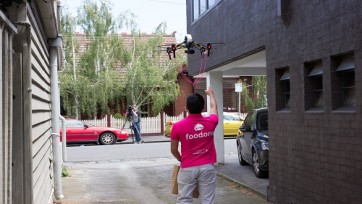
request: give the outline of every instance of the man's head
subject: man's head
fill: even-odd
[[[197,93],[193,93],[187,97],[186,106],[190,114],[196,114],[201,113],[204,108],[205,102],[204,98],[199,94]]]

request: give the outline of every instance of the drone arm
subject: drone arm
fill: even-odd
[[[176,49],[181,49],[186,47],[184,43],[180,43],[176,45]]]
[[[204,46],[194,41],[193,41],[191,46],[195,47],[196,48],[202,50],[200,49],[204,48]]]

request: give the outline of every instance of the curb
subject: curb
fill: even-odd
[[[144,143],[156,143],[167,142],[171,142],[166,140],[164,141],[144,141]],[[134,142],[121,142],[118,144],[134,144]]]
[[[263,193],[243,183],[228,176],[222,173],[217,171],[217,175],[218,175],[224,178],[225,179],[230,181],[241,186],[246,188],[250,190],[264,199],[267,200],[267,195],[266,195]]]

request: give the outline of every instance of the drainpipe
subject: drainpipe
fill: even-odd
[[[64,117],[60,115],[60,119],[62,122],[62,142],[61,140],[62,144],[62,154],[63,162],[66,162],[67,160],[66,144],[66,132],[65,123],[65,119]]]
[[[60,96],[58,84],[58,72],[57,74],[58,68],[58,49],[60,49],[62,44],[62,36],[58,36],[58,38],[50,41],[50,59],[49,59],[51,75],[51,102],[52,106],[51,110],[52,134],[51,133],[52,141],[53,155],[54,185],[54,195],[57,200],[65,197],[62,193],[62,185],[61,180],[62,164],[61,151],[59,129],[60,105]]]

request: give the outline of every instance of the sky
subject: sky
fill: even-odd
[[[166,22],[167,26],[166,31],[167,34],[171,34],[172,32],[176,31],[176,37],[177,41],[182,41],[187,32],[186,31],[186,0],[108,0],[112,3],[113,7],[112,13],[115,17],[119,14],[128,11],[134,13],[136,17],[136,21],[141,32],[148,33],[152,33],[161,22]],[[62,6],[63,4],[63,9],[68,10],[71,14],[75,16],[78,8],[82,5],[82,0],[61,0]]]

